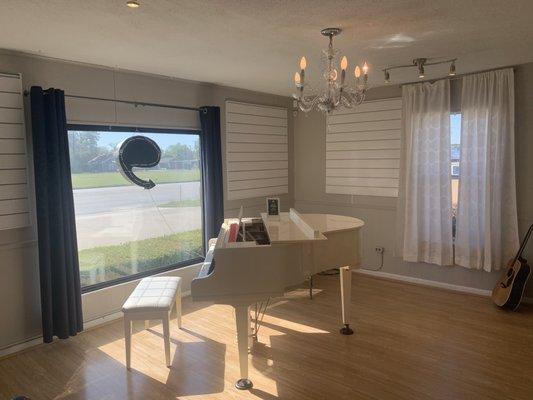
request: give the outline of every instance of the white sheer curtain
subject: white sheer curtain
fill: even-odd
[[[402,151],[400,185],[400,193],[397,222],[399,242],[397,249],[405,261],[433,263],[440,265],[453,265],[451,192],[450,139],[450,80],[441,80],[433,84],[423,83],[403,87],[403,108]]]
[[[514,134],[514,76],[512,68],[467,76],[463,78],[461,107],[462,119],[460,176],[455,255],[456,264],[466,267],[489,271],[503,267],[508,259],[512,257],[518,248],[519,240],[518,236],[515,179]]]

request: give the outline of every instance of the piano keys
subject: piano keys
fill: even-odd
[[[342,320],[341,334],[350,335],[353,331],[350,326],[349,306],[351,298],[351,269],[360,267],[362,255],[361,229],[364,225],[363,221],[357,218],[328,214],[301,214],[291,208],[289,213],[282,213],[275,217],[264,214],[256,218],[226,219],[222,225],[218,238],[209,240],[209,248],[204,262],[197,277],[191,282],[191,294],[193,301],[210,301],[215,303],[232,305],[235,309],[240,369],[241,378],[236,383],[237,389],[248,389],[253,385],[248,375],[248,347],[252,345],[251,334],[250,306],[275,297],[280,297],[288,290],[300,284],[313,275],[336,267],[340,270]]]

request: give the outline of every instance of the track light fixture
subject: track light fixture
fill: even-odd
[[[412,60],[412,64],[392,66],[383,69],[385,81],[385,83],[390,83],[390,71],[394,69],[409,68],[416,67],[418,72],[418,77],[421,79],[425,78],[425,67],[435,65],[450,63],[448,74],[450,76],[456,76],[456,70],[455,63],[457,58],[450,59],[446,60],[434,60],[427,58],[417,58]]]

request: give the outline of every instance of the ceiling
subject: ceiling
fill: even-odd
[[[383,85],[382,67],[408,63],[415,57],[458,57],[457,74],[533,61],[533,1],[453,0],[440,1],[406,0],[296,0],[290,1],[238,0],[140,0],[141,8],[129,9],[123,0],[2,0],[0,19],[0,48],[23,51],[50,57],[219,84],[284,95],[293,93],[292,78],[301,55],[306,55],[308,62],[307,79],[316,82],[320,76],[320,54],[328,40],[319,34],[323,27],[341,27],[344,33],[334,42],[351,63],[367,60],[371,68],[370,77],[372,85]],[[415,69],[391,73],[393,83],[417,79]],[[447,65],[426,67],[426,78],[446,75]]]

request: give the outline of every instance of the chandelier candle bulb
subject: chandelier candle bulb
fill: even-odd
[[[369,68],[367,62],[365,61],[362,68],[363,72],[365,76],[369,74],[368,73]]]
[[[307,65],[306,59],[305,56],[302,56],[300,60],[300,68],[301,70],[305,70],[305,69]]]
[[[341,61],[341,68],[344,72],[346,70],[348,65],[348,61],[346,56],[344,56]]]
[[[296,86],[299,87],[301,82],[300,75],[297,71],[294,75],[294,81]]]
[[[354,74],[357,79],[359,78],[361,74],[361,70],[359,66],[356,66],[354,72]]]

